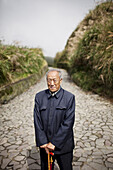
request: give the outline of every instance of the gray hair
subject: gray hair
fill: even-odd
[[[47,80],[48,73],[54,71],[58,72],[59,74],[60,79],[62,79],[62,74],[60,70],[56,69],[50,69],[50,70],[46,72],[46,78]]]

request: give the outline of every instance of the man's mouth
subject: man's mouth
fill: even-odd
[[[56,87],[53,86],[49,88],[53,89]]]
[[[57,88],[54,86],[50,86],[51,89]]]

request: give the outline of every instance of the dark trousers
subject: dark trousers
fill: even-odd
[[[72,170],[72,166],[73,152],[68,152],[70,153],[60,154],[62,155],[57,154],[59,155],[55,154],[53,157],[53,161],[52,170],[54,170],[54,162],[56,158],[58,164],[60,168],[60,170]],[[40,149],[41,164],[41,170],[48,170],[48,155],[46,154],[45,149]]]

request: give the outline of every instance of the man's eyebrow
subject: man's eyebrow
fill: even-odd
[[[48,75],[48,78],[53,79],[58,79],[55,77],[49,77]]]

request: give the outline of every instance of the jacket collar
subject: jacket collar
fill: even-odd
[[[59,96],[62,95],[63,88],[62,90],[61,86],[60,88],[56,93],[55,91],[54,95],[52,95],[52,94],[49,90],[48,88],[47,93],[48,98],[52,97],[51,96],[55,96],[57,98],[61,97]]]

